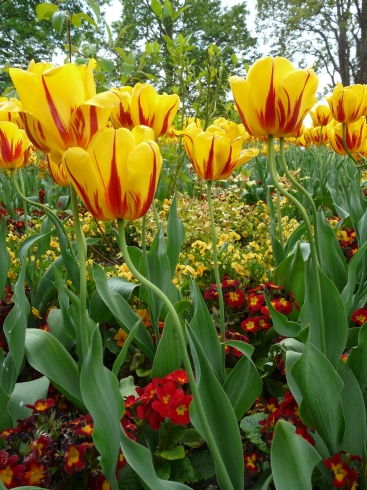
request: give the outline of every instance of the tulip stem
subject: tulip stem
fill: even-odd
[[[195,381],[195,377],[187,350],[182,328],[180,320],[174,307],[166,295],[162,291],[139,272],[135,267],[130,258],[127,247],[125,233],[125,225],[124,220],[118,218],[118,226],[120,246],[124,259],[133,275],[143,284],[161,299],[173,319],[179,346],[183,360],[183,363],[188,376],[190,386],[195,402],[198,414],[203,430],[205,439],[208,445],[213,458],[223,478],[224,488],[227,490],[235,490],[219,452],[212,434],[207,420],[199,391]]]
[[[142,219],[142,253],[145,272],[146,277],[150,282],[150,275],[148,259],[147,255],[146,242],[146,213]],[[156,338],[156,347],[158,347],[159,341],[159,318],[156,318],[156,313],[153,301],[149,308],[149,312]]]
[[[217,288],[219,304],[220,320],[220,333],[222,346],[222,362],[223,374],[225,369],[225,348],[224,344],[225,340],[225,315],[223,294],[219,272],[218,259],[216,243],[216,232],[215,225],[214,212],[211,193],[212,189],[212,181],[207,181],[207,196],[208,202],[209,212],[211,223],[212,241],[213,261],[214,271]]]
[[[277,206],[278,224],[279,234],[280,244],[283,250],[284,250],[284,243],[282,227],[282,222],[280,202],[280,194],[278,190],[277,195]]]
[[[155,203],[155,201],[153,198],[152,205],[153,213],[154,215],[154,219],[157,227],[157,231],[159,231],[161,225],[160,224],[159,217]]]
[[[27,204],[26,200],[22,197],[23,205],[24,222],[25,226],[25,232],[27,239],[29,236],[29,230],[28,215]],[[24,197],[25,193],[25,189],[23,176],[21,171],[18,172],[19,178],[21,191]]]
[[[43,210],[54,223],[54,225],[56,221],[62,229],[68,241],[70,251],[71,255],[75,258],[74,252],[69,239],[68,235],[65,230],[63,222],[59,219],[57,215],[52,212],[51,209],[44,205],[26,198],[19,187],[15,177],[16,170],[11,170],[11,176],[12,182],[16,191],[23,201],[31,205],[39,208]]]
[[[80,302],[79,309],[79,328],[77,334],[77,339],[79,336],[78,349],[78,354],[82,365],[89,349],[89,341],[87,317],[86,313],[87,297],[86,265],[86,244],[84,235],[82,231],[79,217],[78,196],[72,184],[71,183],[70,189],[75,235],[79,262],[80,280],[80,285],[79,298]]]
[[[274,138],[271,134],[268,138],[268,167],[273,183],[277,190],[283,194],[287,198],[297,207],[304,221],[306,228],[309,241],[313,272],[313,277],[315,284],[317,309],[319,321],[319,331],[321,352],[326,356],[326,349],[325,334],[322,301],[321,288],[319,272],[319,265],[315,243],[310,222],[306,212],[302,205],[294,196],[284,189],[283,189],[278,180],[275,167],[274,148]]]
[[[312,197],[307,191],[293,176],[290,172],[286,162],[285,156],[284,145],[284,139],[282,136],[280,139],[280,154],[283,167],[285,173],[290,182],[299,190],[303,193],[309,202],[311,206],[313,217],[313,221],[315,233],[317,239],[317,211],[316,206]],[[319,264],[321,264],[321,255],[319,249],[319,245],[316,239],[316,250]]]

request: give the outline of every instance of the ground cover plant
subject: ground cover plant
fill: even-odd
[[[318,78],[312,69],[296,69],[286,58],[263,57],[249,67],[246,78],[235,75],[229,79],[234,101],[225,117],[210,106],[210,90],[202,117],[193,117],[178,93],[159,93],[152,84],[138,82],[115,88],[95,85],[95,74],[100,77],[100,64],[94,58],[74,60],[69,31],[69,61],[60,67],[32,61],[27,68],[9,68],[14,97],[0,99],[0,217],[0,410],[0,488],[164,490],[218,488],[222,490],[366,489],[367,285],[367,215],[365,162],[367,98],[366,85],[336,86],[323,104],[315,107]],[[44,2],[37,14],[56,23],[73,17]],[[306,130],[302,123],[309,112],[314,125]],[[184,54],[189,42],[181,36],[177,41]],[[165,8],[172,21],[176,20],[166,3]],[[212,47],[208,57],[212,62],[216,52]]]

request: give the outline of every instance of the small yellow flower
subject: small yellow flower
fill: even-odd
[[[128,336],[128,335],[121,327],[118,332],[114,337],[114,340],[116,340],[116,344],[121,347],[123,346]]]
[[[38,310],[34,307],[32,307],[32,311],[33,315],[37,317],[38,319],[42,319],[42,317],[40,315]]]
[[[141,318],[143,319],[143,324],[147,327],[151,326],[150,316],[147,309],[138,309],[137,311],[136,309],[136,314]]]

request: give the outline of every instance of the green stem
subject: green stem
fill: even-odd
[[[23,206],[24,218],[25,228],[25,232],[27,239],[29,236],[29,227],[28,218],[27,201],[22,196]],[[21,171],[18,172],[20,184],[22,195],[25,196],[25,189],[23,177]]]
[[[309,219],[305,210],[300,202],[291,194],[280,186],[277,176],[275,167],[274,148],[274,138],[271,134],[268,138],[268,166],[272,181],[277,190],[290,200],[298,209],[304,221],[306,228],[310,246],[310,249],[315,286],[317,309],[319,321],[320,339],[321,352],[326,356],[326,349],[325,334],[323,314],[322,303],[321,289],[319,273],[319,268],[316,248],[311,226]]]
[[[207,181],[207,195],[209,211],[210,218],[211,222],[212,244],[213,257],[214,271],[217,288],[219,302],[220,322],[220,331],[222,347],[222,368],[224,374],[225,366],[225,348],[224,344],[225,340],[225,315],[223,294],[219,272],[218,261],[218,257],[216,245],[216,232],[215,225],[214,212],[211,194],[212,186],[212,181]]]
[[[63,222],[59,219],[57,215],[52,212],[51,209],[41,203],[35,202],[25,197],[18,185],[15,176],[16,170],[11,170],[11,176],[12,182],[16,191],[22,200],[27,203],[31,205],[39,208],[43,210],[54,223],[57,222],[61,227],[68,241],[70,252],[75,259],[75,256],[70,240],[64,226]]]
[[[146,243],[146,213],[142,220],[142,252],[144,267],[147,279],[150,281],[150,274],[147,254]],[[156,318],[156,313],[153,301],[150,306],[151,312],[151,318],[156,338],[156,345],[158,348],[159,340],[159,319]]]
[[[284,250],[284,243],[282,225],[281,217],[280,198],[280,194],[281,193],[277,192],[277,206],[278,224],[279,234],[280,244],[283,250]]]
[[[79,316],[79,335],[80,345],[78,345],[78,352],[81,364],[82,364],[88,352],[89,346],[89,335],[86,311],[87,305],[87,291],[86,268],[86,249],[85,238],[82,231],[79,217],[78,198],[77,194],[73,186],[71,184],[70,188],[74,227],[79,262],[80,278],[80,288],[79,297],[80,301]]]
[[[214,460],[223,478],[224,488],[227,490],[234,490],[232,483],[217,447],[209,426],[199,392],[195,381],[195,377],[187,350],[180,320],[177,313],[169,299],[163,292],[140,273],[134,266],[129,255],[126,243],[124,220],[118,218],[118,227],[121,251],[126,262],[130,270],[137,279],[148,288],[150,288],[162,301],[173,318],[178,342],[183,360],[184,366],[188,376],[190,386],[195,402],[199,418],[203,428],[204,436],[209,447]]]
[[[283,136],[280,140],[280,154],[283,167],[285,173],[290,182],[300,191],[305,195],[311,206],[313,216],[314,232],[316,238],[317,238],[317,211],[316,206],[312,197],[308,192],[293,176],[290,172],[286,162],[284,148],[284,140]],[[321,255],[319,249],[319,243],[315,239],[316,250],[319,264],[321,265]]]

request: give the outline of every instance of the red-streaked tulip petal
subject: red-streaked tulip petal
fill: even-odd
[[[159,103],[156,109],[155,114],[153,127],[156,137],[162,136],[166,133],[178,111],[179,105],[180,100],[178,95],[174,94],[171,95],[165,94],[160,95]]]
[[[104,194],[100,178],[93,163],[90,158],[89,154],[83,149],[79,148],[70,148],[63,154],[63,165],[69,179],[75,188],[78,194],[88,209],[97,219],[104,220],[111,220],[115,218],[110,212],[105,201]]]
[[[93,70],[96,67],[97,63],[95,59],[90,59],[87,65],[79,65],[78,68],[79,73],[84,86],[84,99],[87,100],[95,96],[96,94],[96,89],[94,79]]]
[[[0,123],[0,167],[7,169],[13,169],[20,168],[26,165],[28,160],[29,150],[31,144],[24,130],[19,129],[17,125],[10,122],[4,121]]]
[[[131,114],[134,125],[145,125],[153,127],[156,109],[159,103],[159,96],[156,90],[151,85],[137,83],[133,89],[131,103]]]
[[[52,158],[53,156],[52,154],[48,154],[47,157],[49,171],[54,181],[59,185],[64,187],[69,186],[70,183],[68,178],[61,161],[59,162],[61,163],[55,163]]]
[[[154,141],[155,139],[155,134],[153,129],[147,126],[139,125],[140,126],[135,126],[131,131],[135,139],[137,145],[143,142],[148,141]]]

